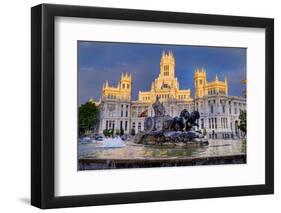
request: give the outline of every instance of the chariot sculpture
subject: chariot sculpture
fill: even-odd
[[[181,111],[180,115],[175,117],[174,118],[170,116],[165,114],[165,108],[163,104],[159,101],[159,97],[156,97],[156,102],[152,105],[154,112],[155,116],[146,117],[144,124],[144,131],[137,134],[135,138],[135,142],[141,144],[157,145],[174,144],[174,145],[181,144],[187,144],[208,145],[208,141],[200,130],[195,130],[195,127],[199,127],[196,121],[201,117],[198,111],[189,112],[185,109]]]

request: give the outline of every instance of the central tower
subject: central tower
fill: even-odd
[[[173,54],[171,50],[167,52],[163,50],[160,61],[160,72],[157,78],[152,82],[150,91],[142,92],[141,90],[139,93],[139,101],[143,102],[147,102],[153,103],[156,99],[156,97],[160,98],[161,103],[162,102],[168,102],[172,100],[179,100],[184,102],[192,100],[191,99],[190,94],[190,90],[188,89],[184,90],[180,90],[179,87],[179,83],[176,77],[175,76],[175,59]]]
[[[172,51],[169,51],[167,54],[163,49],[162,56],[160,62],[160,74],[161,78],[173,79],[175,76],[175,60]]]

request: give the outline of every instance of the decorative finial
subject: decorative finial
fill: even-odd
[[[215,81],[219,81],[217,74],[216,73],[215,80]]]

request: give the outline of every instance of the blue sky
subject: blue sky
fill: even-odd
[[[202,67],[206,69],[208,81],[213,80],[217,73],[220,80],[224,80],[224,77],[227,76],[229,85],[229,95],[234,95],[241,96],[243,88],[241,80],[246,78],[246,48],[232,48],[216,47],[196,46],[178,45],[146,44],[124,43],[104,42],[82,41],[78,41],[78,68],[79,90],[79,105],[87,101],[92,96],[95,100],[99,100],[101,96],[102,85],[107,79],[110,86],[116,86],[121,76],[122,71],[132,73],[133,79],[132,96],[133,100],[137,100],[138,91],[149,91],[152,82],[158,75],[160,71],[159,65],[161,56],[163,50],[167,51],[172,50],[175,58],[175,74],[179,81],[180,89],[185,89],[190,88],[193,96],[194,92],[193,78],[195,69]]]

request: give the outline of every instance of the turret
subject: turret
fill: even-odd
[[[108,80],[103,84],[102,89],[102,99],[111,99],[113,100],[120,99],[128,101],[132,100],[131,99],[131,92],[132,82],[132,78],[131,74],[126,73],[122,73],[120,81],[118,83],[118,87],[110,86]]]
[[[205,94],[205,87],[207,82],[206,77],[206,73],[205,69],[201,68],[202,69],[196,69],[194,75],[194,82],[195,94],[195,98],[203,97]]]
[[[224,81],[226,89],[226,93],[225,91],[226,95],[228,95],[228,83],[227,76],[225,76],[225,80]]]
[[[120,83],[119,81],[120,94],[122,98],[122,99],[131,100],[131,93],[132,81],[132,77],[130,73],[129,75],[126,71],[126,73],[122,73]]]

